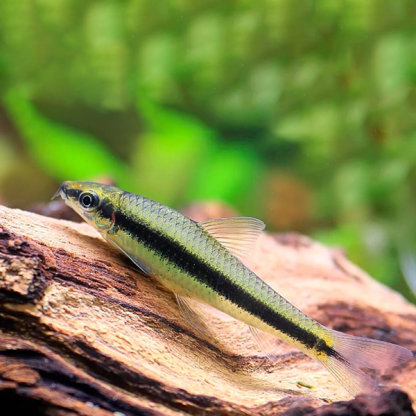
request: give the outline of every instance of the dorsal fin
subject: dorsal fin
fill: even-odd
[[[259,236],[265,227],[264,222],[258,219],[250,217],[234,217],[232,218],[223,218],[210,220],[199,223],[204,229],[214,237],[225,247],[242,261],[248,260],[248,258]]]

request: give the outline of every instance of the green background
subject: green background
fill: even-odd
[[[261,217],[273,231],[299,231],[330,245],[345,247],[350,258],[379,280],[400,290],[407,298],[412,296],[403,279],[398,256],[416,250],[414,215],[416,192],[416,2],[412,0],[391,1],[385,0],[266,0],[262,1],[168,0],[0,0],[0,202],[10,206],[24,208],[37,201],[47,201],[62,180],[112,178],[122,187],[179,208],[194,200],[222,200],[235,208],[240,214]]]

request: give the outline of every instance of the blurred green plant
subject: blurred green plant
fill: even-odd
[[[66,178],[72,178],[76,180],[87,180],[92,178],[109,176],[125,186],[129,184],[124,165],[114,157],[100,141],[93,137],[52,121],[41,115],[27,99],[17,92],[9,92],[4,98],[4,103],[9,115],[17,128],[26,144],[26,149],[35,161],[51,176],[60,181]]]
[[[382,281],[396,287],[409,296],[397,260],[397,247],[415,244],[416,120],[414,113],[416,98],[416,3],[412,0],[389,2],[382,0],[324,0],[248,2],[244,0],[231,2],[160,0],[103,0],[92,2],[69,0],[1,0],[0,13],[0,150],[14,161],[22,159],[26,162],[0,165],[0,196],[19,188],[33,173],[35,164],[49,180],[87,179],[110,176],[121,186],[178,207],[193,200],[220,199],[232,204],[244,215],[258,215],[280,230],[301,230],[327,243],[346,247],[351,258]],[[39,186],[37,197],[45,199],[50,188]]]

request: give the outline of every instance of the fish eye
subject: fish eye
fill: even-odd
[[[95,192],[91,191],[87,191],[89,192],[84,192],[80,195],[79,200],[80,205],[85,209],[87,210],[91,210],[97,207],[99,203],[99,198],[98,196]]]

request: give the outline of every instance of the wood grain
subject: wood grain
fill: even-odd
[[[378,414],[384,403],[413,414],[409,399],[400,391],[386,392],[394,388],[407,392],[412,400],[416,400],[416,359],[380,378],[385,395],[371,399],[359,398],[354,401],[320,365],[286,344],[276,345],[276,360],[266,359],[251,337],[248,328],[242,323],[221,317],[208,311],[206,321],[212,332],[207,338],[196,332],[181,318],[173,296],[148,277],[143,276],[125,257],[116,252],[89,226],[45,217],[0,206],[0,400],[40,415],[139,415],[255,415],[296,414],[303,409],[329,415],[342,399],[348,403],[342,406],[359,406],[370,414]],[[348,261],[340,251],[329,249],[305,237],[293,234],[279,235],[264,234],[259,239],[253,258],[253,270],[291,302],[323,324],[341,331],[391,342],[416,350],[416,309],[398,294],[378,283]]]

